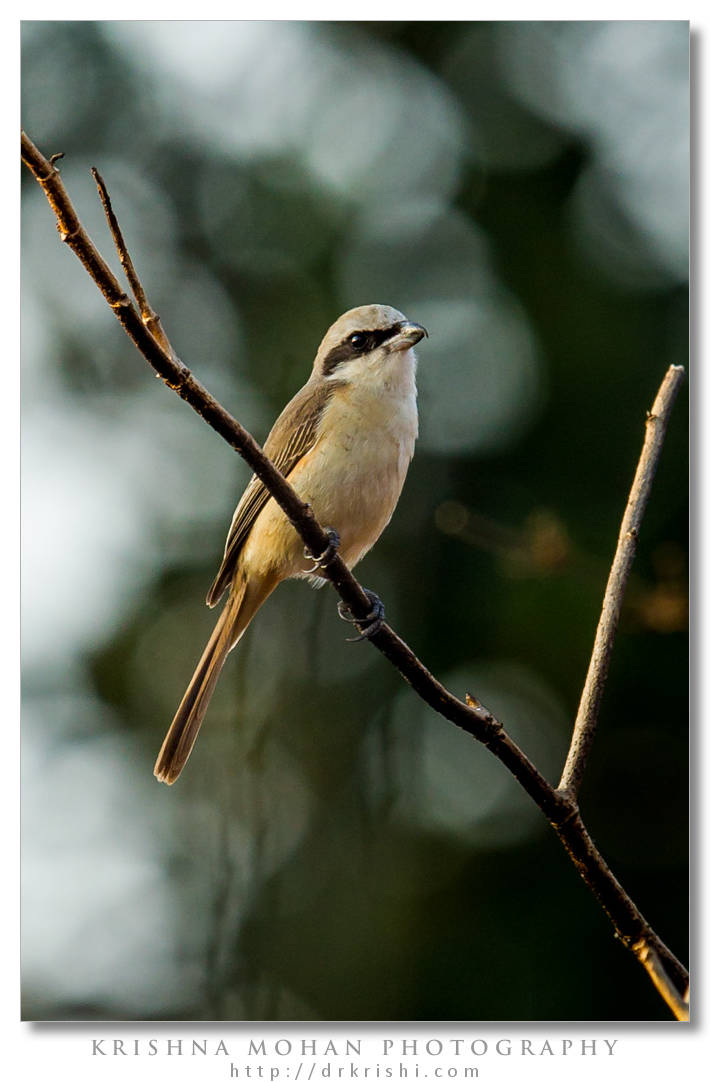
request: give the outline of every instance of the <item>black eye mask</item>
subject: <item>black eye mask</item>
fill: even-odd
[[[387,328],[352,332],[339,344],[331,349],[324,359],[322,370],[324,376],[331,374],[338,365],[342,363],[372,351],[385,341],[395,336],[401,330],[401,324],[397,323]]]

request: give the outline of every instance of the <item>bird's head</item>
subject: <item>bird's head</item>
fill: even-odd
[[[335,379],[347,382],[355,381],[365,373],[385,369],[408,351],[427,334],[425,327],[410,321],[398,310],[386,305],[371,304],[352,309],[340,316],[328,330],[319,347],[314,364],[313,375],[318,378]]]

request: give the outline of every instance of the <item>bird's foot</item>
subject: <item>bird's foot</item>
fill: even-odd
[[[330,564],[340,548],[340,537],[337,531],[330,527],[325,527],[324,530],[329,539],[326,549],[318,556],[314,556],[308,548],[304,548],[304,557],[312,561],[314,565],[306,570],[309,573],[315,573],[316,571],[324,568]]]
[[[362,588],[372,606],[370,613],[364,619],[354,617],[351,610],[343,601],[339,602],[337,607],[339,616],[344,620],[357,626],[360,633],[357,637],[347,639],[346,642],[357,643],[369,638],[383,627],[385,612],[384,604],[376,594],[368,589]]]

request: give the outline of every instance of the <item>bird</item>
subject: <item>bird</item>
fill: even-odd
[[[263,449],[324,527],[348,568],[353,568],[374,545],[395,511],[413,454],[418,431],[415,346],[428,332],[389,305],[367,304],[346,311],[329,327],[316,353],[310,377],[277,417]],[[325,559],[310,556],[297,532],[259,478],[253,475],[236,507],[226,541],[223,560],[205,600],[211,608],[228,594],[215,626],[163,742],[154,767],[154,777],[170,786],[177,780],[191,752],[228,653],[237,645],[256,613],[282,580],[305,577],[315,586],[323,585]],[[373,601],[372,628],[380,627],[383,609],[376,595],[368,592]]]

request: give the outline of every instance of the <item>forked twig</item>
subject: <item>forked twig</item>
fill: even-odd
[[[645,919],[606,864],[582,822],[575,799],[553,787],[506,732],[501,722],[473,697],[465,703],[448,691],[429,671],[386,622],[370,639],[430,707],[484,744],[504,764],[539,807],[559,837],[575,867],[612,922],[617,936],[642,964],[678,1019],[687,1020],[688,973]],[[156,335],[143,319],[83,229],[55,168],[22,132],[22,158],[46,194],[57,219],[62,240],[72,248],[98,286],[134,343],[158,374],[173,389],[246,460],[290,520],[311,552],[323,552],[330,540],[313,515],[247,431],[207,391],[175,355],[162,329]],[[355,617],[366,619],[371,602],[337,553],[323,570]],[[130,265],[130,284],[136,298],[145,297],[121,237],[117,242],[124,266]],[[151,308],[139,298],[138,304],[145,313]],[[112,230],[115,239],[121,235],[116,225]]]
[[[92,167],[91,172],[95,181],[119,258],[144,323],[159,345],[176,359],[176,355],[163,329],[159,317],[149,304],[145,291],[136,272],[125,242],[118,222],[113,210],[109,194],[104,181],[96,168]]]
[[[667,1004],[677,1019],[683,1021],[689,1021],[689,985],[685,990],[684,995],[680,995],[673,983],[668,980],[668,975],[654,948],[647,941],[641,941],[637,944],[632,946],[632,950],[649,975],[658,992]]]

